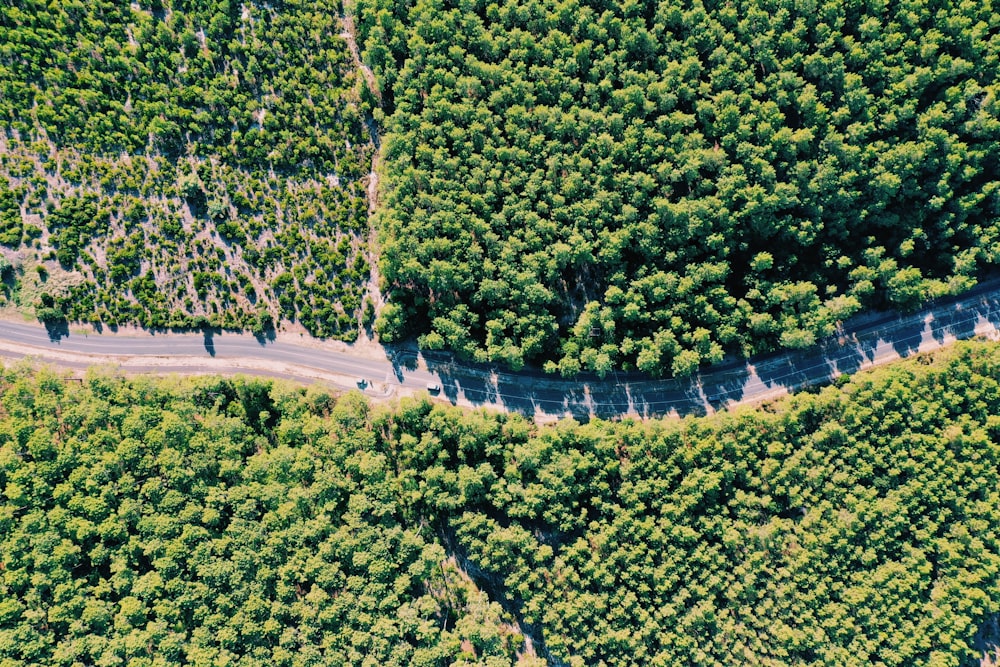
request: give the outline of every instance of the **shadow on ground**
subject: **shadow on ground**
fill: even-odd
[[[512,374],[492,365],[456,364],[447,354],[420,353],[426,367],[441,378],[442,394],[454,403],[461,398],[475,405],[501,404],[505,409],[533,418],[571,417],[580,421],[603,418],[703,415],[741,401],[763,401],[808,387],[823,386],[842,374],[851,374],[883,360],[908,357],[953,339],[963,340],[975,337],[977,329],[986,333],[1000,331],[1000,298],[985,297],[977,299],[939,301],[912,315],[889,313],[866,315],[859,323],[846,323],[838,334],[807,350],[776,353],[704,370],[691,379],[657,379],[638,373],[614,373],[603,378],[587,373],[568,380],[532,369]],[[415,363],[418,355],[410,351],[408,358]]]
[[[68,322],[64,319],[59,320],[48,320],[43,322],[47,334],[51,342],[58,342],[63,338],[69,336],[69,327]]]
[[[1000,667],[1000,613],[994,613],[988,615],[981,621],[970,643],[974,653],[961,663],[961,667]]]

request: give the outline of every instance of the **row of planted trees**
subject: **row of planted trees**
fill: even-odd
[[[313,335],[353,340],[369,320],[363,299],[368,287],[366,178],[374,149],[365,123],[371,104],[362,97],[342,28],[338,2],[239,3],[235,2],[47,3],[20,0],[0,9],[0,117],[5,145],[0,160],[0,242],[27,267],[11,298],[19,306],[78,321],[151,327],[209,325],[244,328],[261,317],[298,322]],[[294,271],[294,281],[279,291],[271,288],[276,276]],[[32,267],[37,264],[56,279],[36,286]],[[195,274],[219,277],[195,284]],[[56,309],[35,297],[46,293]]]

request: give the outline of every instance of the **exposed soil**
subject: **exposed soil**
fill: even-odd
[[[369,229],[367,255],[370,273],[366,288],[367,297],[371,300],[377,314],[381,312],[385,302],[381,289],[381,278],[378,266],[379,248],[375,217],[378,206],[379,186],[379,177],[381,162],[381,142],[378,127],[374,117],[370,114],[366,114],[365,121],[373,147],[372,162],[367,184],[368,213]],[[347,44],[357,71],[360,72],[365,85],[379,106],[382,107],[382,97],[380,88],[370,67],[363,62],[357,43],[353,16],[348,14],[346,6],[341,19],[344,29],[340,34]],[[362,327],[361,338],[366,340],[374,336],[373,332],[366,331]]]

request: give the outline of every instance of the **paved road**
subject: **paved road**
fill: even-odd
[[[482,366],[459,364],[443,353],[422,354],[410,349],[385,350],[380,358],[369,358],[323,346],[298,344],[287,340],[268,341],[233,333],[106,335],[59,332],[51,334],[42,325],[0,322],[0,355],[11,357],[29,356],[66,366],[83,367],[98,357],[114,356],[125,370],[136,372],[238,372],[298,379],[325,379],[344,386],[354,386],[356,378],[365,378],[364,392],[376,397],[423,390],[429,384],[441,385],[440,397],[462,405],[486,405],[539,418],[636,415],[646,417],[668,414],[699,414],[725,406],[762,401],[808,385],[823,383],[842,373],[850,373],[979,335],[997,337],[1000,330],[1000,277],[982,283],[960,299],[938,302],[915,314],[876,313],[850,320],[837,337],[824,341],[809,351],[774,354],[714,367],[689,380],[653,380],[638,374],[613,374],[603,379],[587,376],[568,381],[536,371],[508,373]]]

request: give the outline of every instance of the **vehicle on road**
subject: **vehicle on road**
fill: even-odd
[[[439,384],[435,383],[427,383],[426,387],[427,391],[433,394],[440,392],[441,388]]]

